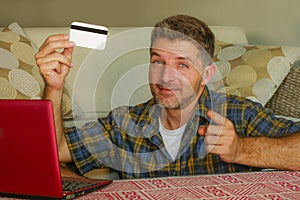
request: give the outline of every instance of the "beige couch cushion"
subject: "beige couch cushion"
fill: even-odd
[[[43,94],[44,86],[44,81],[41,75],[40,75],[38,67],[36,65],[34,56],[36,49],[32,42],[23,31],[21,27],[18,24],[14,23],[7,27],[8,28],[3,28],[0,32],[0,84],[0,98],[11,99],[40,99]],[[69,116],[72,110],[71,103],[71,98],[66,88],[63,94],[63,116]]]
[[[37,67],[35,66],[34,51],[29,40],[8,28],[5,28],[0,33],[0,83],[0,98],[19,99],[24,99],[37,98],[41,96],[43,89],[42,90],[44,83],[39,74]]]
[[[218,53],[217,51],[214,59],[218,69],[218,73],[213,78],[210,84],[212,89],[218,92],[227,92],[238,96],[245,97],[258,102],[264,105],[269,101],[290,71],[293,64],[298,57],[293,55],[300,55],[300,48],[285,46],[271,46],[249,45],[236,45],[221,43],[217,45]],[[292,48],[293,54],[289,53]]]

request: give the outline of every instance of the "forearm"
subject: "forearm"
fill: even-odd
[[[44,99],[48,99],[52,101],[54,113],[55,123],[56,129],[57,143],[59,151],[59,155],[60,161],[65,162],[71,161],[71,158],[64,135],[62,116],[61,112],[62,94],[64,82],[66,77],[69,72],[71,67],[73,66],[72,61],[72,54],[75,43],[68,40],[70,39],[69,34],[56,34],[58,35],[49,36],[41,46],[39,50],[35,55],[36,63],[39,68],[40,72],[43,77],[46,84],[46,88],[44,92]],[[63,52],[58,52],[57,49],[63,49]]]
[[[57,142],[59,153],[59,158],[61,162],[69,162],[71,161],[71,157],[69,151],[67,147],[66,140],[64,134],[62,115],[61,110],[62,112],[62,89],[55,90],[46,87],[45,91],[44,92],[44,99],[48,99],[52,101],[53,107],[55,124],[56,130],[56,134]]]
[[[237,157],[236,163],[259,167],[264,168],[273,168],[281,170],[300,170],[300,154],[298,153],[300,150],[300,133],[299,133],[283,138],[269,138],[265,137],[247,138],[242,138],[241,141],[240,149],[239,153]]]

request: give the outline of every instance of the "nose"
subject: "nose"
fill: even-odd
[[[174,81],[176,74],[176,70],[175,70],[171,67],[166,65],[164,66],[163,67],[163,68],[161,72],[161,81],[166,83],[172,81]]]

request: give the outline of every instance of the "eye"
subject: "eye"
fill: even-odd
[[[188,64],[184,63],[180,63],[179,66],[184,68],[188,68],[189,67]]]
[[[163,65],[165,63],[161,60],[154,60],[153,59],[152,64],[159,65]]]

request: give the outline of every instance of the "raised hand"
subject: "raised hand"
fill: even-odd
[[[62,89],[64,82],[65,78],[69,72],[71,67],[73,66],[72,61],[72,54],[75,43],[69,41],[69,35],[59,34],[48,37],[40,48],[38,53],[35,55],[37,65],[39,66],[40,72],[44,78],[48,87],[52,89]]]

